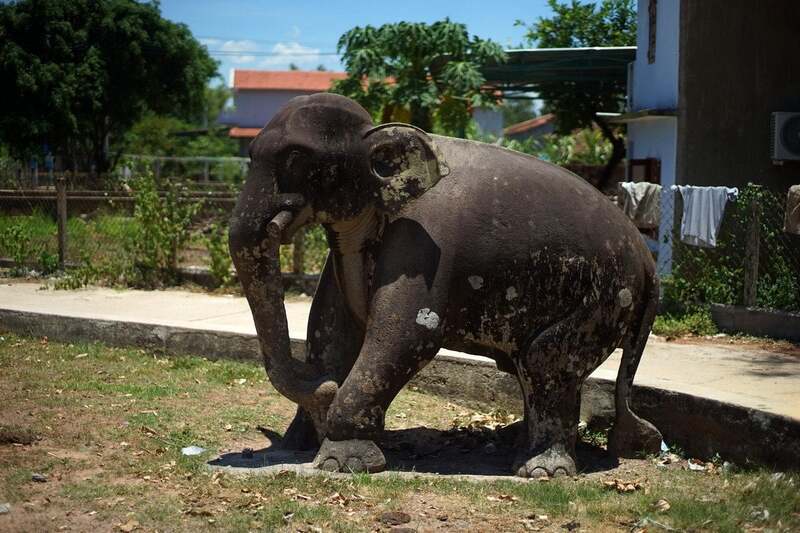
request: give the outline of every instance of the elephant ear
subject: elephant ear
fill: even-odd
[[[449,173],[449,168],[429,135],[417,127],[405,124],[389,123],[371,129],[363,135],[368,147],[370,173],[377,183],[376,193],[378,204],[382,209],[391,213],[396,212],[434,186],[443,177]]]

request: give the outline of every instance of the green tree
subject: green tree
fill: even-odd
[[[469,123],[471,109],[480,106],[490,107],[496,105],[496,97],[490,92],[483,90],[485,79],[480,71],[480,66],[488,62],[502,62],[506,56],[498,44],[469,35],[465,25],[445,19],[431,24],[402,22],[375,27],[369,26],[353,28],[340,37],[338,48],[349,77],[336,83],[333,90],[354,99],[383,121],[403,119],[430,132],[435,123],[445,132],[463,136]]]
[[[557,0],[547,0],[553,14],[549,19],[543,17],[527,27],[526,37],[528,44],[542,48],[601,47],[633,46],[636,42],[636,10],[634,0],[604,0],[584,3],[579,0],[561,3]],[[609,124],[595,115],[599,111],[619,111],[623,109],[626,90],[625,81],[596,81],[586,82],[565,81],[544,83],[539,86],[539,96],[545,103],[545,111],[556,113],[558,132],[566,134],[578,128],[590,127],[595,122],[614,148],[599,185],[600,189],[608,183],[614,169],[625,156],[624,142]],[[526,25],[521,21],[517,21],[517,25]]]
[[[187,118],[202,116],[206,84],[216,72],[216,63],[185,26],[162,19],[158,3],[129,0],[22,0],[0,5],[0,138],[17,158],[41,152],[41,147],[45,142],[73,168],[95,167],[100,172],[110,169],[115,158],[108,149],[110,140],[118,139],[147,111]]]

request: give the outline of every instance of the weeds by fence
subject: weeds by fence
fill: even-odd
[[[740,191],[738,198],[727,204],[715,248],[703,248],[686,244],[681,240],[680,231],[683,213],[683,201],[679,193],[665,195],[673,201],[666,204],[666,211],[674,213],[672,229],[672,272],[662,280],[664,296],[663,310],[670,313],[683,314],[702,309],[713,303],[795,311],[800,311],[800,237],[784,232],[783,227],[785,196],[755,185],[749,185]]]
[[[142,287],[153,287],[178,282],[182,267],[199,267],[209,269],[219,285],[230,285],[234,279],[227,247],[227,223],[237,195],[232,191],[200,191],[186,183],[158,177],[146,169],[123,183],[120,189],[103,193],[87,191],[70,191],[63,194],[67,216],[64,231],[58,232],[58,194],[53,186],[0,191],[0,257],[12,262],[11,275],[24,275],[32,270],[39,274],[51,274],[59,270],[59,254],[63,252],[68,271],[55,282],[58,287],[73,288],[93,283]],[[321,228],[309,228],[303,233],[296,254],[293,245],[282,246],[281,258],[284,271],[302,274],[320,272],[327,253],[327,243]],[[59,235],[66,237],[63,246],[59,246]],[[296,255],[303,256],[298,263]]]

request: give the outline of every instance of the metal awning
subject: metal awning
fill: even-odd
[[[595,48],[560,48],[507,50],[508,59],[506,63],[483,66],[482,71],[489,86],[501,91],[535,92],[540,84],[551,82],[596,82],[600,81],[625,83],[627,78],[628,64],[635,59],[636,47],[597,47]]]

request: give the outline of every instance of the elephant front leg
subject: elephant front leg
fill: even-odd
[[[363,347],[349,375],[340,388],[328,412],[327,423],[327,437],[316,458],[315,465],[326,470],[375,472],[385,469],[385,460],[375,442],[384,428],[386,411],[395,397],[414,375],[434,358],[441,345],[441,326],[433,303],[421,310],[405,306],[400,301],[384,306],[378,301],[373,303],[374,318],[370,321]],[[404,290],[395,292],[404,295]]]

